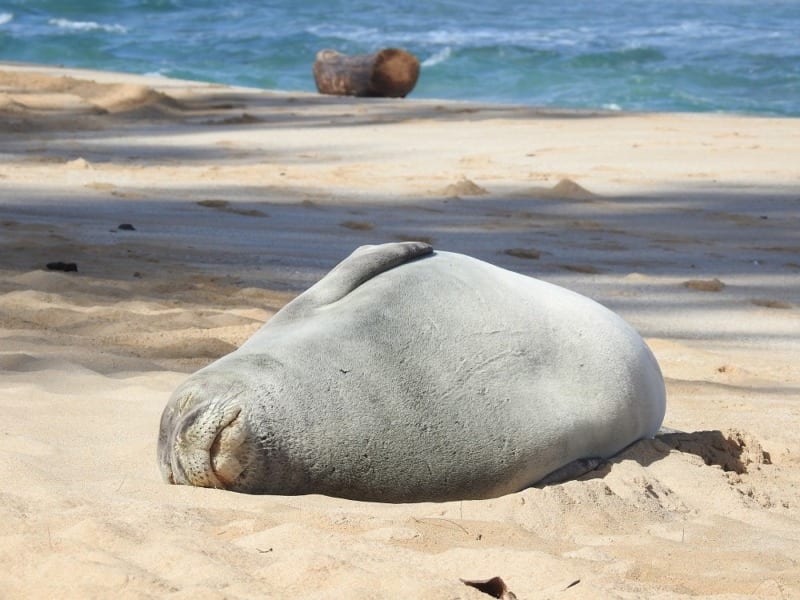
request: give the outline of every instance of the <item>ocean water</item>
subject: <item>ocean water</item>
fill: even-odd
[[[573,0],[563,3],[548,0],[396,0],[390,3],[359,0],[111,0],[0,0],[0,59],[141,73],[274,89],[315,91],[311,68],[317,50],[329,47],[347,53],[364,53],[390,46],[405,48],[421,58],[422,72],[412,97],[487,101],[541,106],[646,111],[728,112],[800,116],[800,0]]]

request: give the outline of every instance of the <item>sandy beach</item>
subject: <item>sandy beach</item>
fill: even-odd
[[[18,64],[0,64],[0,475],[5,483],[0,494],[0,598],[489,598],[461,581],[501,577],[519,600],[550,598],[800,598],[800,120],[723,115],[595,113],[420,100],[358,100]],[[285,304],[361,244],[419,239],[575,290],[611,307],[639,330],[659,360],[669,390],[665,425],[685,433],[639,442],[602,468],[574,481],[484,501],[396,505],[355,502],[319,496],[253,496],[164,484],[156,466],[157,421],[170,393],[188,374],[236,348]],[[78,271],[46,269],[58,261]]]

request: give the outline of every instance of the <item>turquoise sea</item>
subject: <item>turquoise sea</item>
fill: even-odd
[[[317,50],[331,48],[348,53],[371,52],[386,46],[404,47],[422,60],[421,78],[411,97],[487,101],[544,106],[646,111],[713,111],[800,116],[800,0],[573,0],[563,3],[550,0],[444,0],[379,2],[335,0],[226,0],[98,0],[50,1],[0,0],[0,60],[94,68],[286,90],[314,91],[311,67]]]

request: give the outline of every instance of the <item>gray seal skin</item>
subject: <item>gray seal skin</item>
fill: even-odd
[[[316,493],[365,501],[410,502],[491,498],[521,490],[579,458],[610,457],[640,438],[654,436],[665,414],[665,385],[655,358],[636,331],[610,310],[574,292],[460,254],[438,251],[419,241],[360,247],[320,281],[288,304],[237,350],[190,376],[173,394],[162,416],[157,456],[162,473],[168,482],[227,489],[246,493],[290,495]]]

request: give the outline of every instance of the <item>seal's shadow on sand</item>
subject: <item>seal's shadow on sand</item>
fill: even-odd
[[[596,459],[588,459],[574,462],[548,476],[533,486],[539,488],[575,479],[583,481],[605,477],[610,472],[614,465],[630,459],[645,467],[668,456],[673,451],[695,455],[702,459],[707,466],[716,465],[727,471],[739,474],[747,473],[751,465],[771,464],[770,455],[761,446],[757,439],[750,434],[739,430],[730,430],[725,432],[718,430],[706,430],[708,431],[660,433],[652,439],[638,441],[608,460]]]

